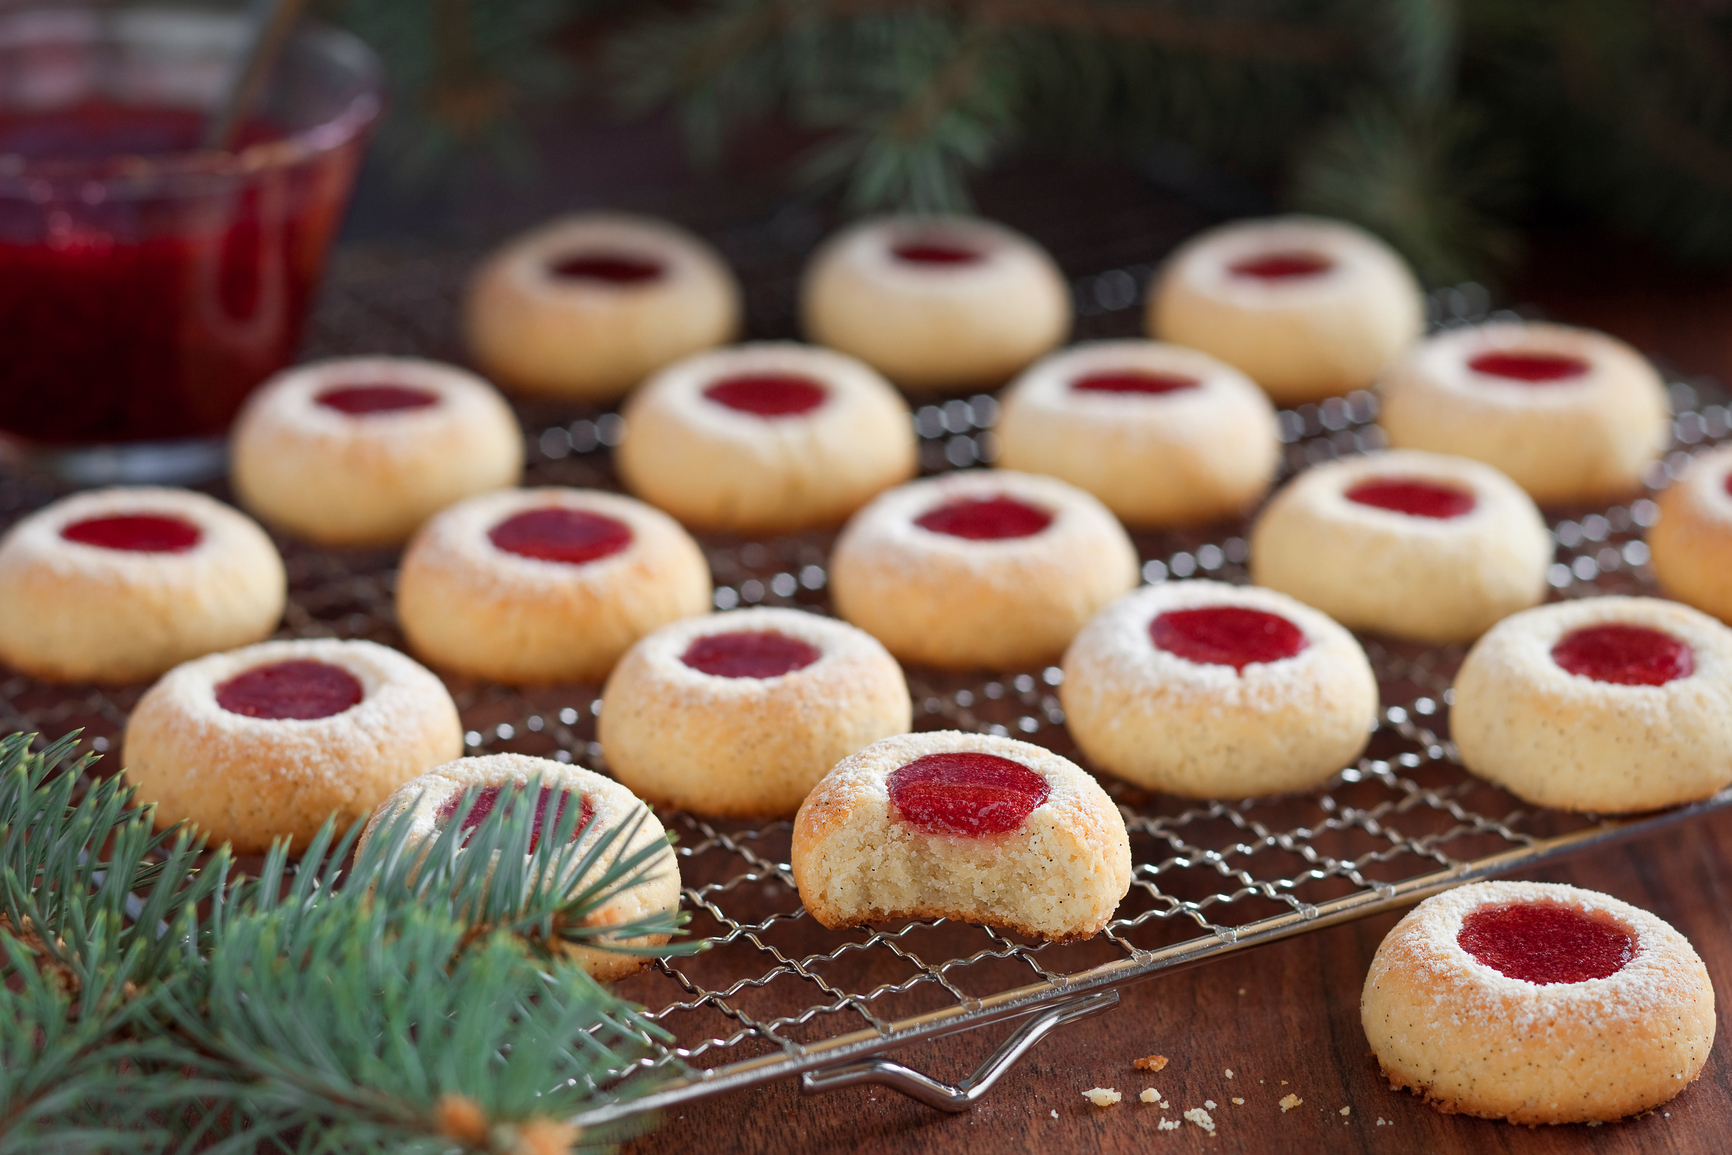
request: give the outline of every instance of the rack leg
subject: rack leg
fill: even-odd
[[[964,1112],[987,1093],[1000,1076],[1014,1066],[1024,1054],[1053,1029],[1109,1009],[1119,1001],[1118,990],[1104,990],[1060,1003],[1032,1016],[1017,1028],[980,1067],[954,1087],[913,1069],[883,1058],[871,1058],[834,1068],[801,1074],[801,1091],[806,1094],[817,1094],[852,1086],[871,1083],[886,1086],[937,1109],[952,1112]]]

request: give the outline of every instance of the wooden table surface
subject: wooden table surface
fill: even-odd
[[[1686,935],[1702,955],[1721,999],[1720,1039],[1700,1080],[1659,1112],[1602,1127],[1531,1128],[1442,1114],[1407,1093],[1389,1090],[1369,1053],[1358,1015],[1360,990],[1371,956],[1400,914],[1390,914],[1308,934],[1127,988],[1114,1010],[1061,1029],[1039,1044],[968,1114],[946,1115],[878,1086],[804,1097],[792,1081],[710,1100],[669,1114],[660,1130],[626,1148],[633,1152],[694,1151],[911,1152],[1123,1150],[1548,1153],[1592,1148],[1597,1152],[1716,1152],[1732,1149],[1732,1043],[1725,1026],[1732,995],[1732,813],[1723,812],[1649,839],[1627,843],[1521,876],[1598,889],[1660,915]],[[1561,230],[1533,237],[1533,263],[1511,295],[1539,304],[1557,319],[1592,325],[1618,334],[1683,371],[1732,379],[1732,277],[1677,273],[1638,247],[1596,236]],[[965,1077],[1008,1031],[999,1027],[912,1047],[894,1057],[947,1082]],[[1214,1135],[1191,1123],[1163,1132],[1157,1123],[1211,1100]],[[1124,1101],[1104,1109],[1091,1105],[1081,1093],[1097,1085],[1119,1089]],[[1171,1060],[1159,1075],[1133,1069],[1133,1059],[1158,1052]],[[1143,1105],[1137,1094],[1156,1087],[1171,1108]],[[1291,1092],[1303,1103],[1284,1113],[1277,1103]]]

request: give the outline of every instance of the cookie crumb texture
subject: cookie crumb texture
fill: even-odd
[[[1165,1068],[1169,1060],[1165,1055],[1153,1055],[1134,1060],[1133,1067],[1140,1070],[1149,1070],[1158,1072]]]
[[[1084,1096],[1090,1100],[1096,1107],[1106,1107],[1121,1102],[1122,1094],[1114,1089],[1108,1088],[1095,1087],[1083,1092]]]
[[[1303,1101],[1300,1097],[1293,1093],[1289,1093],[1280,1100],[1278,1104],[1282,1112],[1285,1113],[1301,1105]]]
[[[1387,936],[1371,963],[1362,998],[1362,1023],[1391,1087],[1411,1089],[1440,1110],[1533,1125],[1620,1119],[1667,1103],[1700,1074],[1715,1035],[1714,992],[1701,961],[1684,937],[1657,917],[1602,894],[1554,884],[1503,882],[1469,885],[1429,899],[1407,915]],[[1623,968],[1606,978],[1543,985],[1509,977],[1472,957],[1458,942],[1464,918],[1484,905],[1516,902],[1564,904],[1594,918],[1617,922],[1635,935],[1636,953]]]

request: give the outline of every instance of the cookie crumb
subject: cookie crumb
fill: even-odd
[[[1085,1091],[1082,1094],[1098,1107],[1104,1107],[1121,1102],[1122,1094],[1111,1088],[1094,1087]]]
[[[1386,1121],[1382,1117],[1378,1117],[1376,1120],[1375,1125],[1380,1127],[1386,1125]]]
[[[1243,1105],[1246,1101],[1241,1097],[1233,1097],[1231,1101],[1235,1105]]]
[[[1157,1125],[1158,1130],[1165,1131],[1178,1130],[1183,1124],[1178,1121],[1172,1121],[1162,1118]]]
[[[1229,1068],[1224,1070],[1224,1075],[1226,1079],[1231,1079],[1235,1078],[1233,1070]]]
[[[1206,1099],[1204,1104],[1206,1108],[1212,1110],[1216,1108],[1217,1104],[1211,1099]]]
[[[1051,1117],[1055,1119],[1059,1118],[1058,1112],[1054,1109],[1050,1111]]]
[[[1290,1093],[1279,1101],[1279,1105],[1282,1112],[1285,1113],[1302,1104],[1303,1100],[1295,1094]]]
[[[1168,1058],[1162,1055],[1153,1055],[1134,1060],[1133,1065],[1135,1069],[1159,1072],[1168,1064]]]
[[[1202,1128],[1212,1135],[1215,1131],[1215,1124],[1207,1111],[1201,1108],[1189,1108],[1183,1114],[1183,1118]]]
[[[1344,1117],[1351,1115],[1351,1106],[1344,1106],[1340,1109],[1339,1114]]]
[[[1140,1101],[1151,1104],[1159,1102],[1160,1097],[1157,1090],[1150,1088],[1144,1090],[1139,1096]]]
[[[1281,1085],[1288,1085],[1289,1081],[1284,1079],[1279,1081]]]

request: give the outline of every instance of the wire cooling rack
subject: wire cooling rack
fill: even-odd
[[[1316,792],[1282,798],[1188,802],[1106,781],[1131,831],[1133,886],[1105,932],[1081,943],[1049,944],[941,920],[844,931],[826,930],[804,914],[787,865],[791,825],[723,823],[680,812],[661,815],[678,842],[689,928],[709,949],[664,961],[620,985],[675,1039],[640,1062],[663,1080],[648,1097],[598,1109],[578,1121],[591,1124],[794,1075],[812,1092],[868,1081],[886,1084],[942,1109],[965,1109],[1047,1031],[1115,1004],[1118,987],[1236,950],[1408,903],[1448,887],[1651,830],[1732,803],[1732,793],[1658,815],[1611,821],[1530,808],[1462,770],[1448,737],[1449,685],[1465,649],[1429,647],[1364,636],[1385,704],[1365,755]],[[314,352],[390,351],[452,356],[445,325],[466,260],[375,263],[361,257],[337,272],[311,343]],[[607,769],[595,732],[601,704],[595,685],[520,689],[453,679],[469,752],[517,751]],[[908,669],[917,729],[969,729],[1022,738],[1078,758],[1064,725],[1056,666],[971,675]],[[362,638],[402,646],[393,611],[394,551],[324,551],[282,539],[291,590],[282,636]],[[1654,522],[1656,507],[1647,495],[1624,506],[1564,511],[1550,521],[1558,552],[1549,576],[1554,598],[1654,591],[1641,530]],[[715,578],[715,606],[782,605],[829,613],[826,562],[832,535],[811,533],[759,541],[712,535],[703,542]],[[0,732],[29,729],[52,737],[79,726],[93,751],[111,751],[142,688],[64,687],[0,674]],[[624,434],[617,414],[521,407],[530,447],[526,483],[617,488],[609,450]],[[1281,412],[1285,472],[1383,446],[1371,393]],[[1144,581],[1247,580],[1243,524],[1199,532],[1136,534]],[[924,406],[914,414],[926,473],[991,463],[998,403],[979,394]],[[1649,471],[1649,492],[1666,484],[1691,455],[1732,435],[1725,392],[1712,382],[1672,382],[1675,451]],[[999,1049],[966,1080],[947,1086],[884,1056],[915,1041],[1017,1020]],[[1085,276],[1074,282],[1081,328],[1088,336],[1134,332],[1133,307],[1147,264]],[[8,523],[56,495],[46,482],[0,471],[0,523]],[[1432,295],[1434,328],[1486,318],[1485,296],[1471,286]]]

